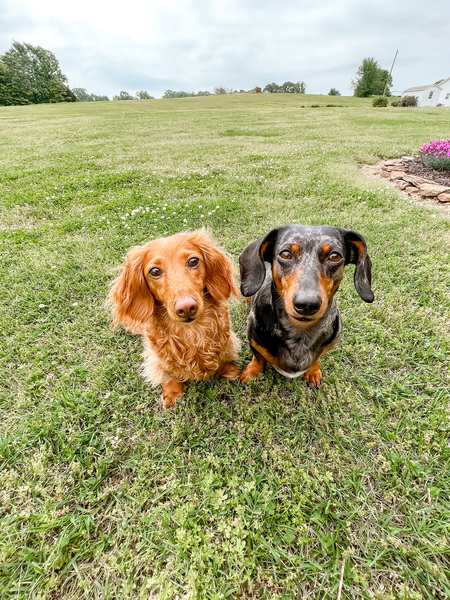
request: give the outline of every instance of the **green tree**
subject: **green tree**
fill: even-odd
[[[306,85],[304,81],[292,82],[288,81],[280,85],[273,83],[268,84],[264,87],[263,91],[267,93],[299,93],[304,94],[306,90]]]
[[[126,91],[121,91],[119,95],[114,96],[113,99],[114,101],[121,100],[134,100],[135,98]]]
[[[75,97],[68,86],[66,76],[62,73],[58,61],[53,53],[39,46],[23,43],[13,42],[11,49],[0,57],[0,103],[5,105],[20,104],[34,104],[54,102],[75,101]]]
[[[146,99],[155,99],[145,90],[141,90],[136,92],[136,98],[141,100]]]
[[[386,85],[386,95],[390,97],[390,87],[392,84],[392,78],[389,74],[388,70],[382,69],[374,58],[364,58],[357,71],[355,79],[352,82],[352,86],[354,90],[354,96],[361,97],[367,97],[373,95],[382,95]]]
[[[109,101],[109,97],[105,95],[101,95],[91,94],[93,102],[94,101]]]
[[[271,84],[267,84],[263,89],[263,92],[270,93],[277,93],[280,91],[280,87],[278,84],[274,83],[269,83]]]
[[[331,88],[329,92],[328,91],[328,95],[335,96],[339,96],[341,95],[339,91],[335,88]]]
[[[86,89],[82,88],[73,88],[73,90],[72,90],[75,95],[77,103],[78,102],[89,102],[93,101],[92,94],[88,93]]]
[[[82,88],[73,88],[72,92],[75,96],[77,102],[82,102],[105,101],[109,101],[109,97],[102,95],[98,95],[89,93],[86,89]]]

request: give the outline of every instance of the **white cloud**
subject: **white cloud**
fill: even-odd
[[[450,76],[450,68],[446,49],[450,8],[447,0],[431,0],[427,3],[417,0],[390,2],[383,0],[343,0],[339,3],[329,0],[314,4],[309,0],[177,0],[151,0],[146,3],[136,0],[80,0],[70,4],[55,0],[0,0],[0,54],[8,50],[13,40],[39,45],[54,52],[72,87],[83,87],[94,93],[112,96],[123,89],[133,93],[139,89],[147,89],[152,95],[161,96],[166,88],[198,91],[219,85],[248,89],[265,83],[304,80],[310,93],[326,93],[334,86],[344,94],[350,94],[351,80],[363,58],[368,56],[376,58],[382,67],[389,69],[397,47],[400,53],[394,71],[394,89],[401,90],[412,85],[430,83],[438,79]]]

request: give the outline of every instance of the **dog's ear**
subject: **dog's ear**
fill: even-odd
[[[274,246],[278,235],[278,229],[273,229],[264,236],[247,246],[241,254],[239,260],[241,279],[241,292],[246,297],[250,297],[257,293],[263,284],[266,276],[266,272],[265,261],[272,263]]]
[[[374,295],[371,286],[371,277],[372,263],[367,251],[367,246],[363,237],[355,231],[340,229],[345,242],[346,249],[345,264],[356,264],[354,275],[354,284],[357,291],[361,298],[366,302],[371,303],[374,299]]]
[[[190,240],[195,245],[196,245],[203,256],[206,270],[206,277],[205,286],[207,291],[216,301],[227,300],[234,294],[239,299],[239,293],[234,278],[234,268],[230,260],[225,253],[218,249],[213,243],[204,228],[193,233]]]
[[[139,333],[142,325],[152,316],[154,308],[154,298],[147,284],[144,273],[144,265],[145,251],[143,247],[135,247],[128,252],[125,263],[118,278],[113,283],[109,295],[106,301],[106,305],[110,307],[113,318],[112,327],[120,324],[133,333]]]

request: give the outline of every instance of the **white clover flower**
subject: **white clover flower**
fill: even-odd
[[[41,303],[40,305],[39,303],[39,308],[43,308],[47,306],[46,305]]]
[[[73,305],[71,306],[75,307],[79,305],[79,303],[77,302],[75,302],[71,304]]]

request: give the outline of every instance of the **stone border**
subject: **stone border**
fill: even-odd
[[[407,174],[407,162],[415,159],[415,157],[404,156],[398,159],[392,159],[372,165],[363,165],[362,170],[366,175],[371,176],[380,177],[386,180],[395,187],[400,190],[419,201],[426,202],[429,206],[429,201],[432,201],[434,206],[444,209],[444,212],[450,212],[450,192],[450,186],[445,186],[437,184],[431,180],[426,179],[413,175]]]

